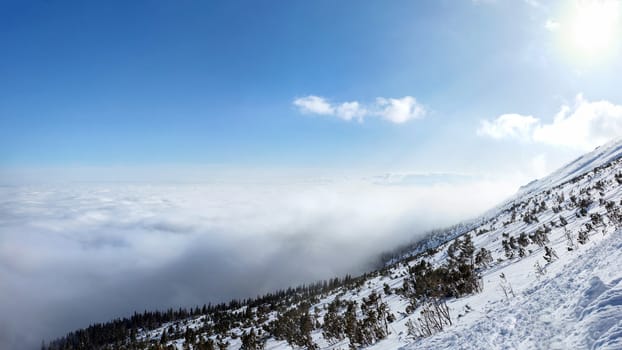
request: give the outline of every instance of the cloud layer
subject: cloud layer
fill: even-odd
[[[404,123],[410,120],[423,117],[426,113],[425,107],[418,102],[414,97],[408,96],[400,98],[388,98],[378,97],[374,103],[366,106],[356,101],[337,103],[331,103],[322,97],[313,95],[307,96],[295,99],[293,103],[301,113],[331,116],[348,121],[355,120],[362,122],[366,117],[370,116],[379,117],[387,121],[398,124]]]
[[[418,232],[474,216],[498,202],[515,188],[512,184],[471,179],[455,182],[444,176],[429,185],[388,186],[365,180],[310,179],[277,184],[249,183],[244,184],[216,181],[199,185],[151,185],[121,184],[0,187],[0,337],[0,349],[36,348],[43,338],[49,340],[71,330],[143,310],[194,305],[252,296],[286,286],[365,270],[379,253],[414,238]]]
[[[574,106],[563,105],[550,123],[544,123],[539,119],[532,116],[516,114],[504,114],[491,121],[485,120],[481,121],[480,126],[477,130],[478,135],[490,137],[496,139],[514,139],[526,142],[532,142],[564,147],[586,151],[622,135],[622,106],[614,104],[608,101],[589,101],[580,94],[575,99]]]

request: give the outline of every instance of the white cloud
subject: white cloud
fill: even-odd
[[[538,119],[531,116],[525,116],[517,114],[504,114],[492,121],[483,120],[480,125],[476,133],[481,136],[488,136],[495,139],[512,138],[522,140],[528,140],[534,126],[538,123]]]
[[[296,99],[293,103],[299,108],[301,112],[306,113],[318,114],[323,115],[329,115],[334,114],[335,110],[333,106],[323,98],[318,96],[311,95]]]
[[[533,140],[536,142],[585,150],[590,150],[612,139],[622,136],[622,106],[613,104],[605,100],[592,102],[587,101],[580,93],[576,98],[574,109],[564,104],[554,119],[552,123],[538,126],[533,132]]]
[[[368,113],[358,102],[355,101],[351,102],[346,102],[341,104],[336,107],[336,111],[335,115],[340,118],[345,120],[349,120],[356,119],[362,121],[363,117]]]
[[[622,105],[617,105],[605,100],[591,102],[585,99],[581,94],[577,94],[574,106],[563,105],[550,123],[543,123],[540,119],[529,116],[524,116],[516,114],[508,114],[502,115],[492,121],[483,120],[477,130],[478,135],[491,137],[496,139],[513,138],[528,142],[533,142],[587,151],[608,141],[622,135]]]
[[[336,104],[332,104],[322,97],[312,95],[307,96],[295,99],[292,103],[298,108],[301,113],[309,114],[330,115],[347,121],[354,120],[362,122],[365,117],[372,116],[378,117],[393,123],[399,124],[404,123],[410,120],[423,117],[426,113],[425,107],[421,104],[412,96],[407,96],[400,98],[390,98],[378,97],[373,105],[365,106],[357,101],[345,102]]]
[[[548,19],[545,23],[544,27],[548,30],[552,32],[553,32],[559,29],[560,25],[560,23],[554,20],[550,19]]]
[[[380,110],[378,115],[385,119],[394,123],[401,123],[424,116],[426,111],[423,106],[418,103],[414,97],[407,96],[400,99],[388,98],[377,98],[376,103]]]

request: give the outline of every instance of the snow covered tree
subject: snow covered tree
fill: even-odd
[[[384,338],[389,334],[388,325],[394,318],[387,304],[381,300],[380,295],[373,290],[367,298],[363,298],[361,308],[364,318],[362,322],[368,334],[368,338],[371,344],[376,341]]]
[[[363,342],[360,331],[358,329],[359,324],[356,315],[357,304],[355,301],[347,302],[346,310],[344,315],[345,327],[345,333],[349,340],[350,346],[351,349],[355,349]]]
[[[514,257],[514,249],[512,249],[510,245],[508,240],[502,240],[502,247],[504,251],[506,258],[511,259]]]
[[[290,345],[306,347],[308,349],[314,349],[318,346],[312,341],[311,332],[314,328],[314,323],[309,311],[310,304],[304,301],[303,303],[280,314],[278,318],[270,324],[269,330],[275,338],[286,340]]]
[[[475,263],[476,267],[480,268],[484,268],[489,266],[493,261],[492,255],[491,255],[490,251],[489,251],[483,247],[480,249],[475,257]]]
[[[262,340],[257,337],[255,333],[253,328],[251,328],[250,332],[246,333],[246,332],[243,333],[241,337],[242,344],[240,350],[260,350],[264,348],[264,344]]]
[[[523,232],[521,232],[517,240],[517,242],[521,247],[525,247],[529,245],[529,243],[530,243],[527,235]]]
[[[559,258],[558,257],[554,249],[547,246],[544,247],[545,251],[544,259],[549,263],[550,263],[555,260]]]
[[[543,247],[547,242],[548,244],[549,240],[547,233],[547,227],[542,227],[544,228],[538,228],[533,234],[529,235],[529,237],[532,242],[532,243],[536,244],[541,247]]]
[[[583,245],[584,244],[586,244],[589,240],[589,232],[586,230],[579,230],[577,237],[577,242]]]
[[[340,315],[341,302],[337,296],[328,306],[328,308],[324,318],[324,323],[322,327],[322,333],[324,338],[330,342],[333,341],[335,342],[343,340],[345,337],[345,322],[344,317]]]

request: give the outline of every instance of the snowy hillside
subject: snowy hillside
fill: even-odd
[[[75,332],[49,345],[52,349],[74,348],[177,349],[279,349],[306,348],[339,349],[354,348],[389,349],[621,349],[622,343],[622,228],[622,142],[613,142],[583,156],[547,177],[525,186],[515,197],[471,223],[436,233],[427,241],[384,268],[355,278],[346,277],[279,292],[254,299],[232,302],[228,304],[158,314],[148,313]]]
[[[598,167],[604,166],[615,160],[619,159],[622,155],[622,141],[616,140],[598,147],[593,151],[578,158],[554,172],[548,176],[542,179],[534,181],[522,187],[519,192],[519,195],[525,195],[539,191],[549,187],[554,187],[571,180],[581,175]]]

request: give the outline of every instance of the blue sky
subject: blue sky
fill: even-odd
[[[539,176],[622,131],[618,105],[622,103],[622,90],[618,88],[621,73],[618,17],[600,32],[588,34],[588,40],[605,36],[606,49],[590,46],[591,54],[567,37],[587,9],[573,2],[500,1],[183,1],[140,1],[60,2],[0,1],[0,168],[6,174],[17,169],[39,168],[197,166],[362,169],[374,172],[395,171],[481,173],[525,172],[527,176]],[[303,108],[294,102],[311,96],[318,97],[336,111],[343,102],[356,102],[366,117],[346,120],[338,115]],[[379,105],[379,96],[389,101],[410,97],[423,112],[398,124],[383,116],[391,102]],[[571,140],[549,141],[587,124],[590,131],[576,148]],[[567,106],[571,126],[553,124],[554,116]],[[606,12],[620,12],[616,1]],[[541,165],[539,171],[530,170],[534,162]],[[516,117],[500,120],[502,114]],[[587,111],[577,116],[583,105]]]

